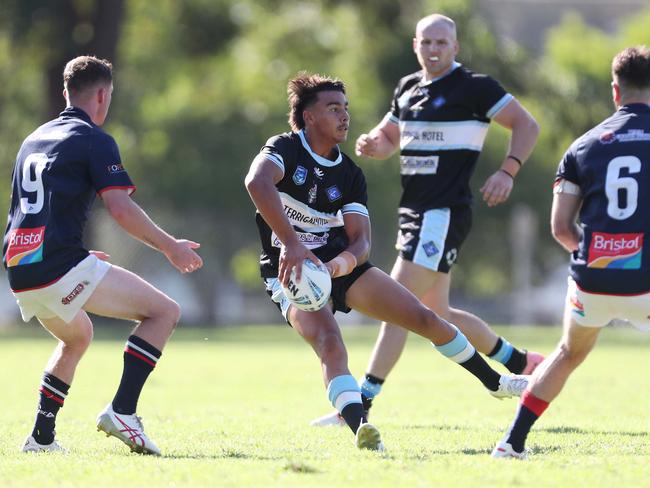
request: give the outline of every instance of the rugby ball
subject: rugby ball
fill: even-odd
[[[309,259],[304,259],[302,266],[301,282],[297,282],[295,278],[295,267],[292,271],[287,286],[282,285],[283,290],[285,295],[294,306],[301,310],[308,311],[317,311],[324,307],[330,298],[331,288],[331,278],[327,268],[323,265],[318,266]]]

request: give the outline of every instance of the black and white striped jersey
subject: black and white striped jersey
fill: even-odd
[[[335,160],[328,160],[313,152],[308,144],[304,131],[281,134],[270,138],[261,150],[260,154],[277,165],[284,173],[283,178],[276,185],[287,216],[300,240],[324,262],[328,261],[347,248],[348,238],[344,228],[343,214],[354,213],[368,217],[366,183],[362,171],[351,159],[337,148],[338,154]],[[260,259],[261,274],[263,278],[277,277],[279,256],[281,243],[275,234],[258,212],[255,216],[262,244],[262,253]]]
[[[400,206],[414,209],[418,211],[471,203],[472,198],[469,182],[485,140],[491,118],[503,108],[513,97],[503,89],[497,81],[486,75],[474,73],[455,62],[450,73],[430,81],[424,81],[422,70],[411,74],[399,80],[387,118],[400,127],[400,152],[401,176],[403,191]]]

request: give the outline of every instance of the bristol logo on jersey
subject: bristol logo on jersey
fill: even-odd
[[[306,168],[302,166],[298,165],[293,175],[293,180],[295,184],[299,186],[304,184],[305,183],[308,172]]]
[[[612,234],[597,232],[592,233],[590,246],[588,252],[587,267],[592,268],[623,269],[640,269],[641,265],[644,233],[636,233]]]
[[[8,236],[8,246],[5,259],[7,267],[29,264],[39,262],[43,260],[43,239],[46,226],[35,228],[23,228],[13,229]]]
[[[335,185],[326,189],[326,193],[330,202],[332,202],[341,198],[342,196],[341,192],[338,187]]]
[[[125,170],[122,163],[115,163],[117,164],[112,164],[107,166],[108,173],[110,174],[114,174],[123,173]]]

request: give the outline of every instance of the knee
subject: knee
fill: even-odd
[[[333,361],[346,360],[347,355],[343,341],[339,333],[332,331],[323,331],[317,335],[315,343],[318,354],[323,360]]]
[[[172,299],[166,296],[156,306],[154,314],[155,318],[164,323],[169,325],[170,330],[174,329],[180,320],[181,314],[181,309],[178,303]]]
[[[574,367],[579,365],[586,357],[589,352],[590,348],[585,348],[572,346],[566,342],[562,342],[559,347],[559,358]]]
[[[63,354],[72,355],[80,357],[85,353],[93,339],[93,329],[89,327],[89,328],[83,330],[72,338],[61,341],[62,345]]]

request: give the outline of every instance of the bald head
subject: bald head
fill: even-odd
[[[429,27],[434,25],[446,27],[450,32],[454,40],[456,39],[456,25],[454,21],[450,18],[446,16],[439,14],[432,14],[419,20],[416,26],[416,32],[415,30],[416,37],[421,36],[422,32],[426,30]]]

